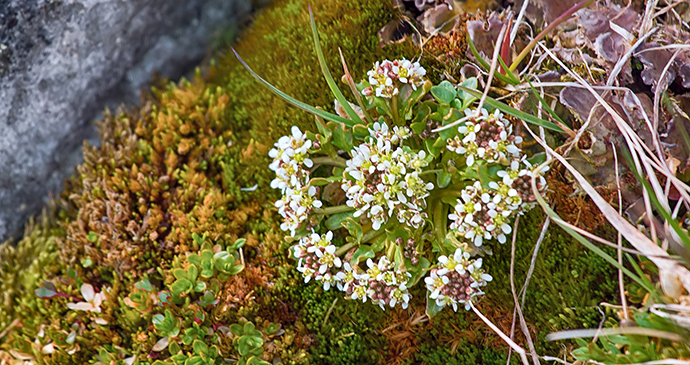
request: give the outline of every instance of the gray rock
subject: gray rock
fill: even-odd
[[[92,122],[106,106],[113,107],[121,103],[136,104],[141,89],[146,87],[154,71],[165,77],[178,78],[199,63],[208,53],[210,40],[248,15],[254,5],[250,0],[0,0],[0,241],[18,233],[29,215],[36,213],[50,194],[59,193],[63,181],[81,160],[81,146],[84,139],[95,145],[98,141]]]

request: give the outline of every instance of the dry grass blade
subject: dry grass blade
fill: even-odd
[[[615,328],[587,329],[568,330],[549,333],[545,338],[549,341],[553,341],[578,338],[600,336],[623,335],[640,335],[658,338],[662,338],[678,342],[684,342],[688,341],[679,335],[680,334],[655,329],[640,327],[619,327]]]
[[[520,346],[518,345],[506,335],[478,310],[470,300],[469,302],[470,306],[477,316],[488,326],[496,333],[515,351],[520,355],[523,365],[530,365],[527,359],[525,350]]]
[[[515,245],[520,217],[518,216],[515,221],[513,231],[511,246],[510,276],[510,285],[515,305],[515,310],[520,318],[520,326],[526,338],[529,347],[533,362],[536,365],[540,365],[539,359],[532,339],[526,324],[520,303],[519,304],[518,296],[515,289],[514,278],[514,273],[515,255],[516,245]],[[513,333],[514,323],[514,319],[511,328],[511,339]]]
[[[590,197],[610,223],[638,250],[649,258],[661,270],[666,270],[676,274],[685,288],[690,291],[690,271],[686,268],[676,262],[661,248],[653,242],[617,212],[594,188],[564,157],[554,151],[542,140],[534,136],[537,141],[547,150],[551,152],[554,158],[564,165],[575,178],[580,186]]]

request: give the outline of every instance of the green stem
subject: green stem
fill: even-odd
[[[354,210],[354,208],[346,205],[340,205],[338,206],[328,207],[320,209],[316,209],[313,211],[317,214],[319,214],[330,215]]]
[[[522,51],[516,58],[509,68],[511,72],[515,71],[522,60],[528,55],[532,48],[552,30],[578,10],[588,5],[595,0],[584,0],[574,5],[574,6],[569,9],[556,19],[546,28],[535,37]]]
[[[340,256],[344,254],[354,247],[355,243],[356,242],[351,242],[342,246],[336,250],[335,254],[336,256]]]
[[[425,175],[426,174],[430,174],[434,173],[443,172],[443,169],[433,169],[435,170],[430,170],[424,171],[420,173],[419,172],[419,176]]]
[[[391,98],[391,112],[393,120],[393,124],[396,125],[400,125],[399,120],[400,122],[400,116],[397,114],[399,113],[398,109],[398,97],[399,96],[395,95]]]
[[[444,213],[444,206],[443,202],[439,199],[435,204],[433,211],[434,217],[433,216],[434,226],[434,232],[436,236],[437,242],[439,246],[443,247],[444,242],[446,234],[446,222],[447,224],[446,216]]]
[[[374,230],[372,228],[372,230],[366,233],[362,236],[362,242],[368,242],[378,237],[384,233],[385,231],[384,229]]]
[[[338,157],[334,158],[329,156],[324,156],[320,157],[310,158],[315,165],[331,165],[341,167],[347,167],[345,159]]]
[[[447,188],[445,189],[438,190],[431,194],[432,197],[438,199],[445,197],[453,197],[462,198],[462,191],[460,190]]]

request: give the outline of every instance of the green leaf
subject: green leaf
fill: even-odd
[[[333,136],[333,145],[343,150],[348,152],[352,151],[353,147],[352,141],[353,141],[352,135],[347,129],[346,131],[345,125],[341,124],[335,128]]]
[[[430,294],[427,290],[427,300],[426,313],[429,318],[432,318],[440,312],[443,308],[443,307],[437,305],[435,300],[429,297]]]
[[[153,287],[148,278],[145,278],[140,281],[136,283],[135,282],[135,287],[138,289],[148,292],[151,292],[153,289]]]
[[[479,63],[484,69],[486,72],[490,71],[491,66],[480,56],[470,36],[469,31],[467,34],[467,42],[470,47],[471,52]],[[494,75],[497,79],[506,84],[512,84],[512,80],[504,75],[500,73],[495,71]]]
[[[428,152],[436,158],[438,158],[443,147],[435,147],[436,142],[439,138],[436,140],[428,139],[425,139],[424,142]]]
[[[187,274],[186,278],[191,281],[195,281],[197,279],[198,275],[198,268],[194,265],[190,265],[187,269]]]
[[[180,279],[178,280],[172,284],[171,289],[174,294],[179,295],[191,291],[193,285],[192,282],[186,279]]]
[[[362,239],[363,233],[363,229],[361,225],[352,217],[347,217],[344,226],[347,229],[351,236],[355,238],[355,243],[360,244]]]
[[[255,325],[251,322],[248,322],[244,324],[243,329],[243,333],[245,334],[249,334],[253,335],[256,331],[256,329]]]
[[[175,268],[177,269],[173,269],[173,274],[176,279],[187,279],[187,271],[184,270],[180,268]]]
[[[39,288],[35,289],[34,291],[37,297],[41,298],[42,299],[49,299],[54,297],[58,294],[54,284],[48,281],[44,281]]]
[[[241,325],[237,324],[233,324],[231,325],[230,326],[230,330],[234,336],[241,336],[243,333],[243,328]]]
[[[194,265],[199,266],[201,265],[201,256],[200,256],[197,254],[190,254],[187,258],[188,262]]]
[[[369,258],[374,258],[375,254],[370,245],[360,245],[356,251],[354,253],[351,259],[351,262],[355,265]]]
[[[437,173],[437,187],[440,188],[444,188],[448,186],[450,184],[452,175],[451,173],[445,171],[441,171]]]
[[[426,123],[425,121],[421,121],[416,123],[411,124],[411,126],[410,127],[415,134],[421,134],[426,128]]]
[[[161,314],[157,314],[153,316],[152,321],[152,322],[157,328],[162,325],[165,319],[165,317]]]
[[[214,272],[214,262],[210,259],[202,261],[201,268],[202,268],[201,273],[201,277],[205,278],[209,278],[213,276]]]
[[[474,101],[479,100],[475,96],[462,90],[463,89],[458,89],[457,93],[458,97],[462,100],[462,106],[461,111],[464,111],[464,109],[469,107]],[[473,77],[462,82],[460,86],[474,90],[476,90],[478,86],[477,78]]]
[[[195,283],[194,290],[197,292],[203,292],[206,288],[206,283],[202,281],[198,281]]]
[[[243,247],[246,243],[246,238],[238,238],[229,248],[228,246],[228,250],[231,251],[237,250]]]
[[[317,56],[321,69],[329,87],[336,98],[351,120],[356,124],[365,124],[358,115],[352,108],[339,89],[328,68],[320,46],[318,33],[312,11],[310,6],[309,8],[310,22]]]
[[[430,91],[434,98],[441,104],[450,104],[455,97],[455,92],[451,91],[444,87],[436,85],[438,86],[432,86]]]
[[[289,103],[296,107],[325,119],[338,123],[342,123],[351,128],[354,124],[352,120],[345,118],[339,116],[314,107],[291,97],[273,86],[257,74],[250,68],[233,48],[232,50],[240,62],[250,73],[254,78],[274,93]]]
[[[193,349],[196,354],[207,354],[208,352],[208,347],[204,342],[199,340],[195,340],[192,345]]]
[[[174,355],[180,352],[181,349],[178,343],[174,341],[171,341],[168,347],[168,349],[171,355]]]
[[[353,217],[354,211],[350,211],[346,212],[338,213],[333,215],[327,219],[325,224],[327,229],[331,230],[335,230],[341,228],[343,223],[349,218]]]
[[[511,107],[499,101],[487,96],[485,104],[500,110],[505,113],[526,121],[527,122],[561,133],[565,133],[559,126],[554,123],[541,119]],[[462,86],[457,86],[463,90],[480,98],[482,94],[477,91],[469,89]]]

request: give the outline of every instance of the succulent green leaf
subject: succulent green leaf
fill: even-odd
[[[187,279],[187,271],[184,270],[180,268],[175,268],[177,269],[173,269],[173,274],[175,278],[179,280],[182,279]]]
[[[171,289],[174,294],[178,295],[189,292],[192,288],[193,286],[192,282],[186,279],[180,279],[173,283],[171,287]]]
[[[234,324],[230,325],[230,330],[233,335],[237,336],[241,336],[243,333],[243,328],[241,325],[237,324]]]
[[[58,293],[55,287],[52,283],[48,281],[44,281],[39,288],[35,289],[34,291],[37,297],[41,298],[42,299],[49,299],[55,297]]]
[[[138,289],[148,292],[151,292],[153,289],[153,287],[148,278],[145,278],[140,281],[136,283],[135,282],[135,287]]]
[[[194,286],[194,290],[197,292],[203,292],[206,288],[206,283],[202,281],[197,281]]]
[[[192,345],[193,349],[196,354],[207,354],[208,352],[208,347],[203,341],[199,340],[195,340]]]
[[[212,260],[212,255],[210,259],[204,259],[201,264],[201,277],[205,278],[209,278],[213,276],[214,270],[214,263]]]
[[[199,266],[201,265],[201,256],[200,256],[197,254],[190,254],[187,258],[188,262],[194,265]]]
[[[439,85],[433,86],[430,90],[432,95],[438,102],[438,103],[447,105],[451,103],[451,102],[455,97],[455,91],[450,91],[445,87]]]

